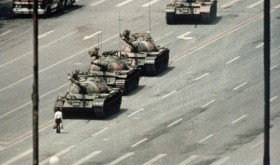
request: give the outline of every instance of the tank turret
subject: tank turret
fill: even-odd
[[[132,33],[131,34],[129,30],[124,30],[121,34],[120,32],[120,37],[124,42],[121,49],[121,54],[123,54],[128,58],[125,58],[128,63],[133,63],[130,61],[136,61],[132,64],[135,64],[141,68],[141,72],[144,74],[149,75],[156,75],[160,73],[168,67],[169,55],[169,49],[164,47],[158,46],[155,44],[150,34],[148,33]]]
[[[127,94],[137,88],[139,84],[140,74],[141,69],[137,67],[133,67],[133,65],[129,65],[125,59],[124,61],[122,55],[121,57],[118,51],[106,51],[96,58],[90,63],[88,73],[87,75],[92,76],[98,76],[104,79],[108,86],[112,87],[119,88],[122,90],[123,94]]]

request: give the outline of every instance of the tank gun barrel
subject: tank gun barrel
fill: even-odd
[[[70,75],[69,73],[68,78],[70,81],[70,82],[75,84],[80,87],[82,87],[79,81],[75,80],[72,75]]]

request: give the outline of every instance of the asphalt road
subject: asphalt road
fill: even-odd
[[[59,158],[62,165],[77,164],[87,164],[132,165],[136,164],[155,165],[262,165],[263,151],[263,33],[262,1],[220,0],[218,4],[218,19],[213,23],[208,25],[195,20],[191,22],[184,22],[174,25],[166,25],[164,9],[168,0],[117,0],[113,1],[103,0],[78,0],[74,7],[62,13],[54,13],[52,17],[39,20],[39,46],[40,108],[39,126],[40,130],[40,164],[48,164],[50,158],[54,156]],[[66,91],[68,83],[67,74],[75,69],[87,67],[90,60],[87,52],[99,44],[101,51],[118,49],[120,44],[119,32],[127,28],[133,32],[150,32],[157,44],[170,48],[170,62],[167,71],[155,77],[141,77],[139,89],[128,96],[124,96],[120,113],[106,120],[64,120],[64,128],[61,134],[56,134],[52,128],[53,122],[53,107],[56,97]],[[1,1],[0,6],[8,11],[0,14],[0,78],[0,165],[32,164],[32,112],[31,101],[32,79],[32,18],[19,18],[9,15],[9,2]],[[279,85],[280,55],[279,51],[280,39],[280,0],[271,0],[271,7],[271,153],[271,164],[276,165],[280,162],[280,145],[279,138],[280,132]]]

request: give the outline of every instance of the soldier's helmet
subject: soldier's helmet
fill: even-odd
[[[128,39],[130,34],[130,30],[127,29],[125,30],[121,33],[121,37],[122,35],[123,37]]]
[[[91,49],[88,53],[90,56],[91,57],[95,57],[93,56],[97,57],[100,55],[98,53],[100,49],[98,47],[94,47],[92,51]]]

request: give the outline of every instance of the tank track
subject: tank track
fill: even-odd
[[[121,92],[118,92],[117,94],[112,97],[106,99],[104,102],[103,109],[102,107],[98,107],[94,108],[94,116],[98,119],[104,119],[120,111],[121,102],[122,100],[122,96]]]
[[[145,64],[145,71],[147,75],[153,75],[153,76],[158,74],[165,70],[166,68],[167,70],[169,58],[169,50],[166,50],[163,54],[157,57],[156,56],[155,63],[153,64]]]
[[[116,87],[121,89],[124,95],[129,93],[135,89],[138,88],[139,84],[139,80],[140,76],[139,72],[135,72],[137,73],[133,73],[133,75],[129,75],[126,79],[120,79],[116,80]]]

